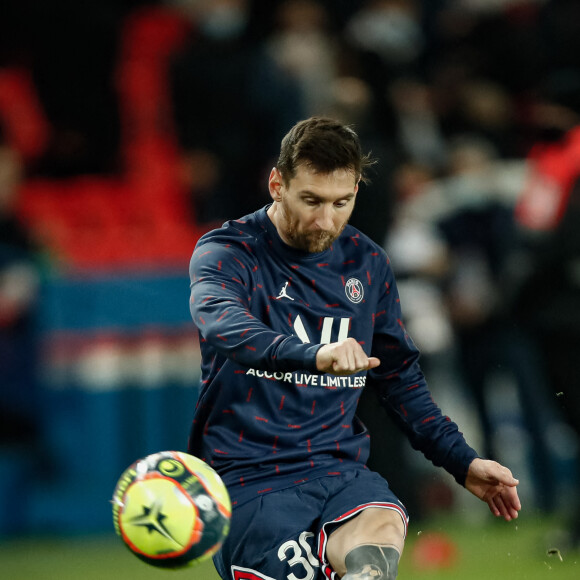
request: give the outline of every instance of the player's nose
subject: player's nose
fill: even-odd
[[[332,207],[324,206],[320,207],[316,215],[315,224],[318,229],[325,231],[329,231],[333,229],[333,224]]]

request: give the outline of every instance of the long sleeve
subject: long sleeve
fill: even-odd
[[[321,345],[304,344],[299,338],[289,332],[285,335],[275,331],[252,314],[252,299],[259,284],[258,265],[248,244],[209,242],[199,246],[193,254],[190,265],[191,292],[190,307],[192,318],[199,331],[202,342],[206,342],[219,353],[241,364],[259,369],[272,371],[303,370],[316,372],[316,352]]]
[[[376,391],[381,403],[399,427],[407,436],[413,448],[419,450],[437,466],[441,466],[454,476],[457,482],[464,485],[468,467],[477,454],[466,442],[457,425],[448,417],[444,415],[433,400],[424,376],[419,365],[419,352],[406,332],[402,320],[402,315],[394,277],[391,268],[387,267],[385,279],[385,289],[375,316],[375,331],[373,341],[373,355],[381,359],[381,365],[369,373],[369,383]]]

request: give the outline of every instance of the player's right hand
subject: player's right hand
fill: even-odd
[[[317,351],[316,360],[317,368],[319,371],[337,375],[350,375],[379,366],[380,360],[375,357],[368,357],[358,342],[353,338],[348,338],[342,341],[324,345]]]
[[[470,464],[465,482],[466,489],[488,504],[491,512],[498,517],[503,517],[506,521],[510,521],[518,517],[518,512],[522,509],[517,490],[518,481],[508,468],[494,461],[477,458]]]

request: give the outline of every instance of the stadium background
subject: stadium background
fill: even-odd
[[[301,116],[331,112],[356,122],[364,143],[380,157],[381,167],[362,198],[354,222],[395,254],[408,238],[396,236],[402,193],[428,182],[437,183],[463,151],[490,151],[496,175],[506,175],[501,204],[512,210],[523,187],[527,154],[536,137],[526,115],[538,80],[559,69],[580,71],[580,16],[574,2],[529,0],[477,1],[330,1],[308,2],[100,1],[90,2],[9,0],[0,7],[0,116],[4,143],[19,154],[23,171],[15,209],[40,249],[34,254],[41,283],[31,312],[35,327],[28,347],[17,354],[33,369],[34,382],[24,385],[26,401],[14,406],[23,421],[4,431],[0,449],[0,563],[8,578],[153,577],[162,575],[131,558],[112,534],[109,500],[118,475],[135,459],[161,449],[184,449],[200,374],[196,338],[189,316],[187,264],[197,237],[213,225],[266,202],[261,184],[283,131]],[[493,432],[506,461],[521,479],[525,510],[517,526],[492,523],[484,509],[397,440],[376,461],[395,481],[403,464],[408,474],[398,483],[415,518],[400,578],[576,578],[578,552],[568,541],[565,512],[578,482],[576,440],[549,399],[554,502],[544,502],[531,457],[533,449],[513,382],[499,365],[486,394],[494,401]],[[457,345],[448,320],[442,319],[422,341],[428,378],[439,402],[477,446],[485,446],[474,405],[452,361],[442,354]],[[279,68],[256,81],[260,97],[255,110],[248,106],[230,61],[248,48],[264,50]],[[204,19],[205,10],[220,5],[242,7],[244,18]],[[251,176],[230,170],[227,160],[243,152],[254,168]],[[415,292],[413,271],[401,253],[401,286]],[[409,323],[423,320],[413,308],[430,295],[408,298]],[[244,75],[261,70],[262,60],[238,62]],[[241,139],[237,149],[220,148],[221,133]],[[218,164],[233,182],[213,183]],[[217,45],[196,53],[205,33]],[[214,578],[211,566],[203,566],[197,577]],[[395,10],[382,23],[377,16],[384,7]],[[214,48],[235,39],[232,53]],[[215,90],[206,85],[220,77],[226,80]]]

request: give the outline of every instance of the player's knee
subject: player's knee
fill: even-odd
[[[398,564],[400,556],[399,551],[392,546],[383,546],[367,544],[358,546],[350,551],[345,557],[346,573],[341,580],[395,580],[398,572]]]

